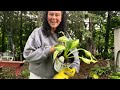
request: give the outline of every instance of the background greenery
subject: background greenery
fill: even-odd
[[[114,38],[113,36],[114,28],[119,27],[120,23],[120,12],[118,11],[67,11],[68,15],[68,31],[73,38],[78,38],[80,42],[80,47],[81,47],[89,51],[98,58],[111,59],[113,59]],[[26,42],[29,36],[34,29],[42,25],[41,19],[42,17],[43,11],[0,11],[0,52],[12,51],[16,59],[14,60],[23,60],[24,58],[21,59],[20,56],[22,56],[22,53]]]

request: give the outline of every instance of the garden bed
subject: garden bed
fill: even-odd
[[[105,67],[109,65],[108,60],[99,60],[98,62],[94,64],[95,63],[87,64],[83,62],[81,62],[80,71],[79,73],[76,73],[74,77],[70,78],[71,79],[91,79],[89,78],[90,72],[90,71],[95,65],[99,65],[101,67],[105,66]],[[0,74],[0,79],[28,79],[29,74],[28,67],[28,63],[25,63],[23,66],[22,70],[21,75],[16,77],[14,71],[15,71],[14,68],[3,68],[1,73]],[[100,77],[100,79],[108,79],[108,77],[107,76],[104,76]],[[113,64],[113,60],[111,60],[110,65]]]
[[[21,74],[18,76],[15,75],[15,68],[9,67],[11,68],[6,67],[2,68],[2,70],[0,72],[0,79],[27,79],[29,75],[28,67],[28,63],[25,63],[22,68],[21,70]]]
[[[70,79],[91,79],[90,76],[90,72],[92,68],[96,65],[99,65],[100,67],[104,67],[108,66],[113,65],[113,60],[110,61],[110,62],[107,60],[99,60],[98,62],[94,64],[95,63],[87,64],[83,62],[81,62],[80,71],[80,72],[75,74],[75,76]],[[107,76],[104,76],[100,77],[100,79],[108,79],[108,77]]]

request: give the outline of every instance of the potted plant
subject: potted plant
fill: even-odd
[[[74,57],[73,53],[77,51],[81,51],[80,50],[84,52],[84,54],[86,57],[82,56],[84,55],[81,56],[80,55],[77,57],[81,58],[79,59],[88,64],[90,64],[91,62],[95,63],[97,62],[96,58],[88,51],[82,48],[78,48],[79,44],[79,39],[75,39],[67,38],[64,34],[63,32],[60,32],[64,35],[58,38],[58,42],[60,42],[59,44],[55,45],[55,51],[53,55],[54,69],[58,72],[64,68],[68,68],[70,66],[74,59]]]

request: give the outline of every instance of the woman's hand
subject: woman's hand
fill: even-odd
[[[53,46],[51,46],[50,51],[52,53],[54,53],[55,49],[55,47]]]

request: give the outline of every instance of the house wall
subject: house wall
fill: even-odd
[[[116,69],[120,71],[119,69],[120,67],[120,52],[118,55],[118,59],[116,59],[118,51],[120,50],[120,28],[118,28],[114,30],[114,62],[116,66],[116,60],[117,62],[118,68]]]

